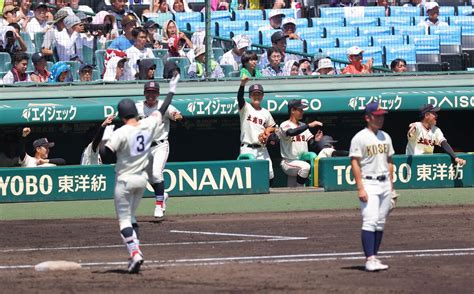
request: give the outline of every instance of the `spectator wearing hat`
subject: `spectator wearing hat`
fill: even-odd
[[[14,55],[18,53],[26,52],[27,48],[26,44],[20,34],[20,26],[16,23],[12,23],[4,27],[0,27],[0,52],[4,52],[9,53],[13,60]]]
[[[100,11],[93,17],[92,24],[97,25],[107,25],[112,27],[113,28],[109,32],[104,35],[105,34],[100,34],[99,38],[97,41],[98,44],[101,44],[101,48],[105,48],[106,42],[110,40],[115,40],[119,35],[115,17],[112,15],[107,11]]]
[[[282,56],[282,60],[285,64],[289,61],[299,61],[300,58],[297,55],[291,54],[286,53],[286,49],[287,41],[288,36],[284,33],[281,31],[276,31],[271,37],[272,47],[275,47],[280,49]],[[267,54],[262,54],[259,64],[259,68],[261,69],[265,68],[268,63],[268,59]]]
[[[84,31],[84,25],[80,19],[80,18],[75,15],[68,15],[64,20],[64,24],[66,28],[64,32],[56,39],[55,48],[58,55],[58,59],[61,61],[70,61],[72,56],[77,55],[82,62],[83,58],[83,47],[86,46],[92,48],[92,41],[82,34]]]
[[[258,58],[256,53],[251,51],[245,51],[241,59],[242,67],[240,71],[240,76],[241,78],[245,76],[249,77],[263,77],[261,71],[257,68]]]
[[[6,5],[3,7],[2,16],[2,17],[0,21],[0,26],[7,26],[11,23],[17,23],[18,19],[17,16],[18,8],[12,5]]]
[[[283,19],[282,26],[282,30],[284,33],[284,34],[288,36],[288,39],[297,40],[301,40],[300,36],[296,34],[296,21],[295,19],[290,17],[287,17]]]
[[[317,63],[317,68],[313,73],[313,75],[335,75],[336,73],[332,61],[328,58],[321,58]]]
[[[138,80],[154,80],[155,78],[156,65],[152,59],[144,59],[140,61],[138,65],[138,72],[136,78]]]
[[[259,31],[281,29],[283,19],[285,16],[285,14],[280,10],[271,10],[269,14],[269,25],[265,26],[259,28]]]
[[[268,77],[283,76],[285,75],[282,67],[281,66],[282,56],[281,51],[279,48],[275,47],[271,47],[266,52],[269,62],[266,67],[262,70],[262,75]]]
[[[170,8],[172,13],[173,13],[192,12],[192,10],[189,6],[187,0],[167,0],[167,2]]]
[[[51,69],[51,74],[49,78],[48,83],[55,83],[72,82],[73,80],[70,67],[67,63],[61,61],[54,64]]]
[[[233,42],[233,48],[225,53],[222,57],[220,61],[220,65],[232,65],[234,71],[239,71],[239,65],[241,62],[241,58],[245,51],[249,48],[251,44],[251,40],[245,35],[237,35],[232,38]]]
[[[125,57],[113,56],[115,57],[110,58],[106,65],[106,67],[103,79],[105,81],[116,81],[123,80],[123,75],[125,71],[125,67],[127,62],[127,58]]]
[[[350,47],[347,51],[348,58],[350,62],[350,64],[345,67],[342,72],[344,74],[366,74],[371,73],[373,72],[372,67],[373,62],[373,58],[369,59],[366,64],[362,64],[364,50],[356,46],[352,46],[354,47]]]
[[[23,30],[25,30],[28,23],[34,16],[34,12],[31,10],[32,2],[31,0],[22,0],[17,14],[18,21]]]
[[[69,15],[73,14],[72,10],[67,8],[60,9],[54,16],[54,19],[51,25],[47,30],[44,36],[41,51],[44,55],[52,60],[51,58],[54,54],[53,50],[57,40],[62,38],[62,34],[66,34],[64,19]]]
[[[202,79],[206,78],[206,52],[204,46],[200,46],[195,49],[195,59],[193,63],[189,66],[188,73],[188,77],[191,79]],[[218,63],[215,60],[211,59],[210,62],[211,73],[210,78],[223,78],[224,74],[222,69]]]
[[[331,0],[330,6],[333,7],[345,7],[362,6],[367,6],[367,0],[354,1],[352,0]]]
[[[394,60],[391,63],[390,67],[392,72],[395,73],[400,73],[407,72],[407,64],[405,60],[403,59],[398,58]]]
[[[349,152],[346,150],[336,150],[334,144],[338,142],[338,141],[333,139],[333,137],[325,135],[321,138],[321,139],[316,145],[316,146],[315,150],[318,156],[318,158],[337,157],[341,157],[348,156]]]
[[[47,69],[47,63],[46,56],[41,53],[37,52],[32,55],[32,62],[34,66],[35,70],[34,71],[30,76],[32,81],[38,83],[47,83],[51,74]]]
[[[289,61],[285,63],[285,75],[288,76],[298,76],[300,75],[299,66],[299,62],[295,61]]]
[[[111,49],[115,49],[119,50],[124,51],[128,49],[133,46],[134,42],[134,39],[132,33],[133,29],[136,28],[137,24],[137,19],[132,15],[126,15],[121,21],[121,27],[123,30],[123,34],[121,35],[117,38],[113,40],[113,41],[108,48]]]
[[[178,37],[186,41],[186,46],[191,49],[193,48],[193,42],[182,32],[180,32],[175,21],[171,20],[167,20],[163,25],[162,34],[162,43],[167,44],[168,44],[168,40],[173,37],[174,38]]]
[[[26,72],[27,70],[28,62],[29,58],[27,54],[25,53],[18,53],[14,56],[12,69],[3,77],[3,84],[7,85],[9,84],[13,84],[21,82],[31,82],[31,80],[30,75]]]
[[[48,22],[48,9],[47,5],[43,2],[38,2],[34,7],[34,18],[31,19],[28,23],[26,27],[25,31],[30,34],[31,41],[32,39],[33,41],[35,37],[35,33],[40,32],[46,32],[46,31],[48,27],[47,20]]]
[[[88,64],[83,64],[80,66],[79,73],[80,81],[83,82],[88,82],[92,81],[93,70],[93,66]]]
[[[427,36],[429,33],[429,28],[432,26],[449,26],[446,22],[439,20],[439,7],[438,3],[434,2],[426,2],[425,5],[426,13],[428,17],[421,21],[418,25],[419,26],[424,26],[426,31]]]
[[[111,6],[109,11],[108,12],[112,15],[113,15],[116,21],[117,28],[120,30],[125,30],[124,25],[128,23],[128,21],[124,22],[122,21],[128,17],[126,16],[132,16],[139,25],[140,23],[138,16],[132,11],[128,10],[127,11],[127,6],[128,0],[111,0]],[[117,49],[119,48],[114,48]]]
[[[161,42],[160,44],[161,34],[157,33],[159,25],[152,20],[149,20],[144,23],[143,27],[146,31],[147,35],[147,42],[145,46],[145,47],[155,49],[161,49],[162,47]]]
[[[22,135],[20,140],[19,149],[20,149],[19,156],[20,159],[19,164],[23,167],[36,167],[40,166],[43,167],[48,166],[65,165],[66,163],[64,159],[60,158],[54,158],[48,159],[49,155],[50,149],[55,146],[55,142],[49,142],[47,138],[42,138],[38,139],[33,142],[34,156],[31,156],[26,153],[25,146],[25,142],[26,138],[31,132],[30,128],[23,128]]]
[[[142,59],[149,58],[154,58],[153,52],[151,48],[146,48],[145,46],[147,41],[146,36],[146,31],[141,27],[133,29],[132,34],[134,41],[134,45],[125,51],[127,55],[128,60],[127,65],[125,69],[125,73],[124,80],[134,80],[138,72],[138,61]]]
[[[433,154],[434,150],[434,146],[440,146],[445,152],[449,154],[454,161],[462,167],[466,162],[464,159],[457,157],[452,148],[448,143],[441,129],[436,126],[438,117],[439,107],[435,107],[431,104],[425,104],[420,110],[420,121],[409,124],[409,129],[407,134],[408,142],[406,148],[406,155],[410,155]]]

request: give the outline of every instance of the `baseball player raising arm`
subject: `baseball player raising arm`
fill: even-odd
[[[163,123],[159,125],[157,131],[152,139],[151,148],[151,154],[150,163],[148,167],[149,179],[155,192],[155,204],[154,217],[161,218],[164,216],[165,204],[165,186],[163,174],[163,171],[169,155],[169,147],[168,136],[170,128],[170,120],[177,121],[184,119],[178,109],[171,105],[169,105],[162,118]],[[159,84],[153,80],[145,84],[144,89],[145,100],[137,103],[136,105],[140,118],[145,118],[149,116],[159,109],[163,105],[163,101],[157,99],[160,94]]]
[[[309,176],[310,168],[310,164],[299,159],[300,156],[308,151],[308,145],[310,145],[312,150],[315,148],[315,144],[322,138],[323,134],[319,129],[315,137],[309,129],[312,128],[324,125],[318,121],[312,121],[308,125],[299,121],[303,118],[304,110],[308,107],[300,100],[290,100],[288,103],[288,111],[290,115],[289,119],[281,124],[278,133],[280,140],[280,148],[282,159],[281,166],[285,174],[292,176],[296,176],[296,181],[298,186],[304,186]]]
[[[113,132],[110,139],[104,146],[100,148],[100,154],[104,163],[110,163],[116,161],[115,171],[116,175],[114,198],[116,211],[119,222],[121,235],[130,255],[128,269],[128,273],[138,273],[141,265],[144,261],[143,255],[139,246],[138,227],[135,212],[143,195],[148,179],[148,175],[146,169],[149,163],[151,143],[157,132],[160,124],[162,124],[162,118],[168,107],[176,90],[177,83],[179,79],[179,74],[176,74],[170,82],[168,95],[159,110],[143,120],[138,120],[138,112],[134,101],[130,99],[124,99],[119,102],[118,107],[118,115],[125,125]]]
[[[435,107],[430,104],[422,106],[420,114],[421,121],[412,123],[409,125],[409,129],[407,134],[408,142],[406,148],[406,155],[433,154],[434,148],[435,145],[440,146],[444,151],[450,155],[455,162],[461,166],[463,166],[466,162],[465,160],[458,157],[456,155],[444,136],[442,131],[436,126],[438,114],[437,113],[440,109],[439,107]]]
[[[110,132],[112,132],[115,126],[111,124],[116,115],[110,115],[102,122],[93,139],[87,146],[84,150],[81,157],[81,165],[97,165],[102,163],[99,153],[99,145],[104,138],[104,134],[106,129],[111,130]]]
[[[391,207],[391,197],[395,192],[393,189],[393,181],[392,177],[393,169],[392,157],[394,153],[391,139],[389,135],[380,129],[383,127],[385,110],[380,109],[378,102],[372,102],[366,105],[365,114],[366,128],[358,132],[352,139],[350,147],[350,153],[352,170],[357,186],[363,222],[361,235],[363,248],[366,257],[365,270],[370,271],[386,270],[389,266],[382,264],[377,255],[382,239],[385,222]]]
[[[250,154],[254,155],[256,159],[260,159],[267,160],[269,164],[269,178],[271,183],[274,176],[272,162],[265,144],[260,135],[265,132],[267,138],[270,133],[274,132],[276,124],[270,112],[266,109],[261,107],[261,104],[264,97],[264,92],[263,87],[259,84],[252,85],[249,89],[249,94],[251,103],[245,102],[244,95],[245,86],[249,79],[245,74],[241,79],[241,83],[238,91],[237,98],[239,109],[241,136],[240,134],[240,140],[241,144],[240,149],[240,154]]]

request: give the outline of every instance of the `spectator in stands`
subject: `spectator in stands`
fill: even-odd
[[[2,139],[3,144],[0,146],[1,150],[0,155],[0,167],[12,167],[19,166],[19,156],[18,152],[19,146],[19,139],[17,135],[13,134],[6,134]]]
[[[281,66],[282,56],[281,51],[279,48],[275,47],[271,47],[266,52],[269,62],[266,67],[262,70],[262,75],[265,76],[272,77],[279,76],[283,76],[285,75],[283,70]]]
[[[289,39],[296,40],[301,40],[301,39],[296,33],[296,21],[295,19],[290,17],[285,17],[282,23],[282,31],[287,35]]]
[[[56,6],[56,7],[58,10],[62,8],[67,7],[70,5],[70,0],[56,0],[54,1]]]
[[[170,8],[172,13],[187,12],[192,12],[192,10],[189,6],[187,0],[167,0],[167,2]]]
[[[193,63],[189,67],[188,71],[188,75],[190,79],[202,79],[206,78],[206,52],[204,46],[200,46],[195,49],[195,59]],[[211,73],[210,78],[223,78],[224,76],[223,70],[220,66],[215,60],[211,59],[210,63]]]
[[[74,10],[80,11],[91,14],[95,14],[92,8],[86,5],[79,5],[80,0],[70,0],[70,4],[69,6]]]
[[[311,66],[311,62],[310,60],[306,58],[302,58],[299,62],[299,69],[300,75],[312,75],[313,72]]]
[[[58,38],[61,38],[61,34],[65,32],[65,28],[64,20],[68,15],[73,13],[72,10],[70,11],[66,8],[60,10],[54,15],[54,19],[52,23],[52,26],[48,28],[44,36],[41,51],[46,57],[53,57],[54,53],[53,49],[55,45]]]
[[[193,48],[193,44],[189,38],[184,33],[179,31],[177,27],[176,22],[172,20],[169,20],[164,23],[163,28],[162,42],[166,44],[168,44],[168,39],[172,37],[178,37],[185,40],[186,42],[186,46],[191,49]]]
[[[286,53],[286,48],[287,40],[288,36],[286,35],[281,31],[276,31],[271,37],[272,47],[277,47],[281,50],[282,54],[282,61],[286,63],[287,62],[291,60],[292,61],[299,61],[299,57],[295,55]],[[262,54],[259,64],[259,68],[263,69],[268,63],[267,55],[266,54]]]
[[[287,69],[288,74],[286,75],[293,76],[297,76],[300,74],[299,67],[299,62],[295,61],[289,61],[285,63],[285,69]]]
[[[155,73],[156,69],[156,65],[152,59],[144,59],[139,62],[138,67],[139,69],[136,78],[138,80],[154,80]]]
[[[269,25],[259,28],[259,31],[268,30],[281,29],[282,23],[282,21],[285,16],[285,14],[280,10],[271,10],[269,14]]]
[[[393,6],[397,5],[395,0],[377,0],[377,6],[384,7],[385,9],[385,16],[390,16],[390,5],[394,5]]]
[[[20,34],[20,26],[16,23],[12,23],[9,25],[4,27],[0,27],[0,52],[4,52],[9,53],[12,58],[15,54],[27,51],[27,46]]]
[[[146,36],[146,32],[142,27],[137,28],[133,29],[132,34],[134,41],[134,45],[125,51],[127,55],[128,60],[127,65],[125,68],[124,80],[134,80],[138,72],[138,61],[142,59],[149,58],[153,58],[155,57],[151,48],[145,48],[146,43],[147,41]]]
[[[48,83],[55,83],[70,82],[74,81],[71,75],[70,66],[66,63],[62,61],[61,61],[54,64],[51,69],[51,74],[49,78]]]
[[[158,37],[162,37],[157,33],[158,28],[158,24],[151,20],[146,21],[143,26],[147,33],[147,42],[145,46],[148,48],[157,49],[163,48],[160,42]]]
[[[48,26],[47,22],[48,20],[48,8],[44,2],[39,2],[35,5],[34,10],[34,18],[31,19],[28,23],[26,27],[25,31],[29,33],[30,35],[31,40],[34,40],[35,34],[35,33],[40,32],[44,32],[47,30]]]
[[[243,54],[250,46],[251,42],[247,35],[237,35],[232,38],[234,46],[233,49],[230,50],[223,55],[220,61],[220,65],[232,65],[234,71],[238,71],[239,69],[239,65],[241,62],[241,58]]]
[[[33,54],[31,59],[35,69],[33,73],[32,72],[30,76],[32,81],[38,83],[47,83],[51,74],[47,69],[47,63],[46,56],[41,53],[37,52]]]
[[[211,11],[228,10],[229,10],[229,6],[230,6],[228,2],[225,1],[227,0],[211,0]],[[203,10],[205,9],[204,7]]]
[[[123,28],[123,24],[122,20],[131,15],[132,16],[134,17],[136,22],[140,24],[138,16],[132,11],[130,11],[126,10],[126,5],[128,1],[126,0],[112,0],[111,3],[111,8],[108,12],[112,15],[113,15],[116,21],[116,25],[119,30],[125,30],[125,28]]]
[[[59,61],[70,61],[72,56],[77,55],[82,62],[83,60],[83,47],[86,46],[92,48],[92,39],[89,39],[83,34],[84,30],[84,25],[80,19],[75,15],[68,15],[64,20],[64,24],[66,28],[56,40],[55,44],[55,48]]]
[[[92,16],[86,15],[84,12],[80,11],[76,13],[75,14],[81,21],[84,25],[89,24],[91,23],[93,19]]]
[[[426,19],[421,21],[418,25],[419,26],[424,26],[426,29],[426,33],[428,36],[429,32],[429,27],[434,26],[447,26],[449,25],[445,22],[438,19],[439,15],[439,7],[438,3],[434,2],[427,2],[426,4],[425,2],[426,13],[428,16]]]
[[[407,64],[405,60],[403,59],[398,58],[394,60],[391,63],[390,67],[392,72],[395,73],[400,73],[407,72]]]
[[[82,64],[80,67],[79,71],[80,81],[83,82],[88,82],[92,81],[93,70],[93,66],[88,64]]]
[[[26,72],[27,70],[28,62],[29,58],[27,54],[25,53],[19,53],[14,56],[12,69],[3,77],[3,84],[7,85],[10,84],[14,84],[20,82],[31,82],[30,75]]]
[[[240,72],[241,79],[244,75],[248,77],[263,77],[261,71],[257,68],[258,58],[256,53],[251,51],[245,51],[241,59],[242,64],[242,68]]]
[[[127,58],[115,56],[111,58],[110,59],[106,64],[106,68],[103,79],[105,81],[117,81],[122,80],[123,74],[124,74],[124,70],[127,60]]]
[[[19,164],[23,167],[35,167],[42,166],[40,167],[48,166],[65,165],[66,163],[64,159],[60,158],[48,158],[50,149],[55,146],[55,142],[49,142],[47,138],[42,138],[38,139],[33,142],[33,146],[35,153],[33,157],[27,154],[25,148],[25,139],[31,132],[30,128],[23,128],[22,135],[19,146],[20,151],[19,154],[20,159]]]
[[[178,37],[172,37],[168,39],[168,52],[164,57],[165,62],[168,58],[173,57],[186,57],[186,54],[183,49],[186,43],[186,41],[185,40]]]
[[[126,15],[121,21],[121,26],[123,29],[123,34],[121,35],[112,42],[108,48],[111,49],[115,49],[119,50],[124,51],[128,49],[133,46],[134,42],[134,39],[132,33],[133,29],[136,28],[137,23],[137,19],[132,15]]]
[[[6,26],[10,24],[11,23],[15,23],[18,21],[17,14],[18,8],[12,5],[7,5],[3,7],[2,17],[0,21],[0,26]]]
[[[22,30],[25,30],[28,23],[34,16],[34,12],[31,9],[32,1],[30,0],[22,0],[21,3],[20,8],[17,14],[18,19],[19,23],[22,28]]]
[[[106,11],[100,11],[93,17],[92,24],[97,25],[107,25],[112,26],[112,28],[109,32],[104,35],[105,34],[100,34],[100,36],[97,42],[102,45],[101,49],[106,47],[106,42],[110,40],[113,40],[119,37],[119,35],[115,17],[108,12]]]
[[[350,64],[345,67],[342,72],[344,74],[366,74],[371,73],[373,72],[372,68],[373,60],[372,58],[369,59],[366,64],[362,64],[364,50],[356,46],[352,46],[354,47],[350,47],[347,51],[348,58],[350,62]]]
[[[335,75],[336,73],[332,61],[328,58],[321,58],[317,63],[317,68],[313,75]]]
[[[149,10],[144,10],[143,14],[150,13],[166,13],[170,12],[170,8],[166,0],[155,0],[151,1]]]
[[[410,1],[402,6],[407,7],[418,7],[423,6],[423,2],[425,1],[422,0],[408,0]]]
[[[333,7],[345,7],[362,6],[367,6],[367,0],[354,1],[352,0],[331,0],[330,6]],[[358,1],[358,5],[357,3]]]

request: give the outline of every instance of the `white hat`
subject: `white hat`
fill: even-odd
[[[194,49],[194,50],[195,57],[199,57],[198,56],[205,53],[205,47],[203,46],[198,46],[198,47]]]
[[[436,2],[426,2],[425,5],[426,11],[439,7],[438,3]]]
[[[282,22],[282,26],[286,26],[284,25],[291,23],[295,25],[296,25],[296,20],[293,18],[289,17],[285,17]]]
[[[332,61],[328,58],[323,58],[318,61],[318,68],[315,70],[318,71],[322,69],[329,68],[333,68],[333,66]]]
[[[356,55],[360,54],[364,52],[364,50],[363,50],[357,46],[353,46],[347,49],[347,54],[348,56],[352,55]]]
[[[269,14],[269,18],[271,18],[275,16],[281,15],[285,16],[285,15],[281,10],[275,9],[277,10],[271,10]]]
[[[246,47],[250,47],[251,43],[251,41],[249,37],[247,35],[243,34],[241,35],[237,35],[232,38],[238,50]]]

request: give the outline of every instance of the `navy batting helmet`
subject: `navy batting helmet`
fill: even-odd
[[[138,116],[138,112],[134,101],[130,99],[126,98],[127,99],[122,99],[118,104],[117,109],[118,107],[118,115],[120,118],[127,119],[133,118]]]

